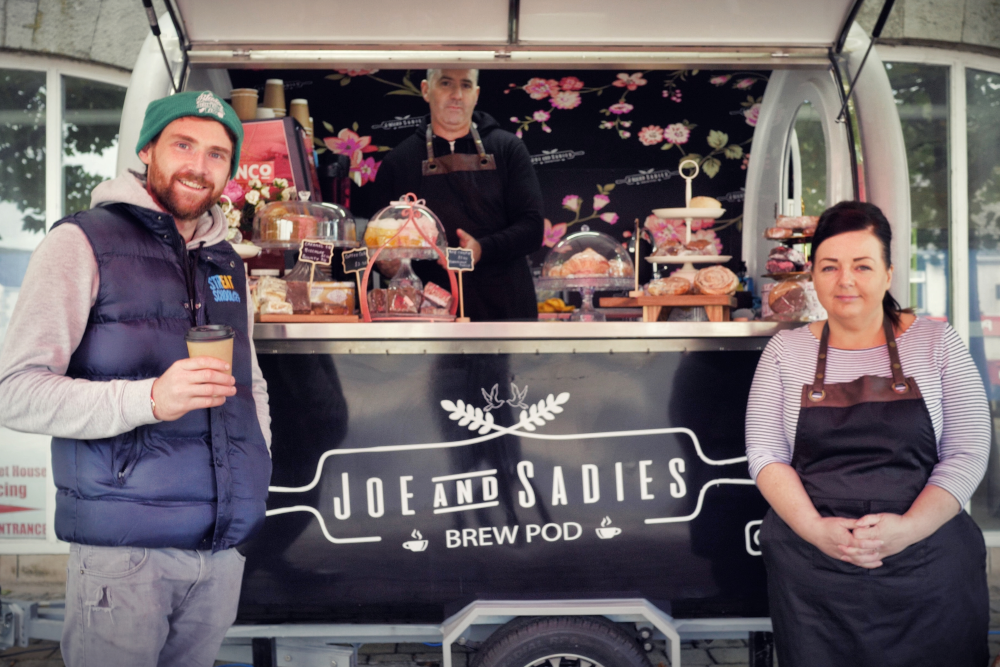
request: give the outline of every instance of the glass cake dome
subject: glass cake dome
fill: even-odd
[[[386,247],[380,257],[393,258],[433,259],[439,257],[433,248],[438,247],[443,253],[447,245],[446,233],[440,220],[430,209],[414,200],[405,197],[401,200],[392,202],[370,219],[365,230],[364,241],[369,248]]]
[[[303,239],[326,241],[336,246],[348,248],[358,246],[355,222],[350,212],[342,206],[331,203],[316,203],[300,201],[281,201],[268,203],[255,214],[253,226],[253,239],[254,243],[265,248],[297,249]]]
[[[608,234],[590,230],[585,226],[580,231],[565,237],[554,246],[547,256],[541,273],[544,278],[559,279],[604,278],[628,278],[634,276],[634,268],[630,257],[624,247]]]

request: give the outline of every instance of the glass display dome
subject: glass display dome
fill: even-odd
[[[435,245],[443,251],[447,245],[446,233],[439,218],[428,208],[414,200],[405,199],[392,202],[370,219],[365,230],[364,241],[369,248],[385,247],[379,258],[437,259],[438,255],[433,249]]]
[[[595,278],[631,278],[635,272],[632,261],[624,247],[609,235],[584,228],[582,231],[567,236],[554,246],[547,256],[542,269],[542,277],[562,279]]]
[[[253,225],[253,239],[254,243],[265,248],[297,249],[303,239],[326,241],[337,247],[358,247],[355,222],[348,209],[336,204],[288,201],[268,203],[256,213]]]

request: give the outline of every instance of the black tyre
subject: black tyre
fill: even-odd
[[[602,617],[572,617],[541,617],[516,619],[493,634],[477,654],[472,667],[651,667],[648,659],[635,640],[614,623]]]

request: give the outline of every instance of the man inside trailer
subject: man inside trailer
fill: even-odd
[[[390,152],[381,164],[375,183],[377,204],[382,207],[412,191],[442,220],[450,247],[462,247],[472,250],[476,269],[464,275],[465,313],[474,321],[518,319],[537,319],[537,306],[532,278],[526,257],[540,248],[543,237],[542,192],[527,149],[520,139],[501,129],[495,119],[485,112],[475,110],[479,95],[478,69],[430,69],[420,87],[430,112],[415,132]],[[449,284],[443,269],[430,262],[416,262],[415,269],[422,279],[445,286]],[[393,274],[395,267],[379,262],[384,274]]]

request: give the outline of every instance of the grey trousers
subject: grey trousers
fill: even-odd
[[[66,667],[204,667],[213,665],[225,634],[235,620],[245,559],[233,548],[221,552],[125,547],[100,547],[72,544],[68,564],[66,611],[61,648]]]

